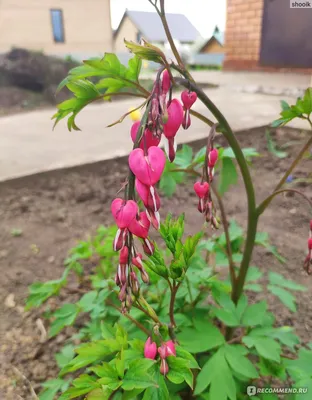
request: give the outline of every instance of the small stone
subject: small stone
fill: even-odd
[[[5,250],[1,250],[0,253],[0,259],[6,258],[8,255],[8,250],[4,249]]]
[[[297,212],[297,209],[295,208],[293,208],[289,210],[289,213],[294,214],[298,213]]]
[[[49,256],[47,260],[48,262],[49,263],[54,263],[55,259],[55,257],[54,256],[50,256],[50,258]]]
[[[4,302],[5,306],[9,308],[13,308],[17,305],[16,304],[14,300],[15,295],[12,293],[10,293],[6,298]]]

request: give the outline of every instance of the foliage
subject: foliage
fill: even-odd
[[[60,369],[59,377],[44,384],[39,400],[52,400],[57,393],[64,393],[58,398],[62,400],[78,398],[83,395],[88,399],[109,399],[113,393],[120,394],[125,398],[145,398],[171,399],[174,394],[178,398],[193,387],[195,396],[205,396],[209,391],[211,399],[236,398],[237,393],[243,392],[251,380],[262,379],[271,374],[281,379],[289,370],[294,371],[294,364],[286,364],[283,355],[284,351],[294,352],[299,340],[290,326],[276,327],[272,313],[268,313],[266,302],[249,303],[247,296],[243,295],[236,306],[229,298],[230,284],[228,276],[221,279],[215,272],[229,264],[224,252],[226,244],[224,234],[215,235],[209,238],[203,238],[201,233],[182,240],[184,233],[184,215],[176,219],[169,215],[159,229],[164,242],[145,263],[151,277],[151,284],[143,293],[139,303],[145,311],[138,308],[132,309],[129,315],[150,330],[152,326],[146,319],[146,310],[162,322],[156,323],[151,332],[154,340],[168,339],[168,308],[170,301],[170,291],[166,285],[168,279],[179,284],[174,309],[175,318],[178,325],[177,337],[180,345],[177,349],[177,356],[169,358],[169,372],[165,378],[159,374],[159,366],[157,361],[145,359],[143,353],[145,334],[124,315],[120,314],[112,277],[115,269],[116,257],[111,248],[111,241],[116,229],[99,227],[96,235],[74,247],[65,261],[65,272],[60,280],[32,284],[27,303],[29,307],[37,307],[62,290],[66,292],[71,272],[78,278],[80,298],[72,303],[66,303],[48,313],[50,324],[49,335],[54,336],[69,325],[74,325],[78,315],[82,316],[84,322],[72,339],[83,342],[78,347],[69,342],[55,357]],[[268,272],[269,285],[265,285],[262,272],[256,267],[250,267],[245,290],[257,292],[268,289],[294,312],[294,296],[290,291],[302,291],[304,287],[286,279],[277,273]],[[235,261],[240,262],[244,240],[243,229],[233,220],[230,226],[231,245]],[[220,325],[233,327],[244,332],[239,343],[228,343],[220,330]],[[211,292],[213,303],[207,304],[206,299]],[[215,262],[205,266],[206,257]],[[193,374],[198,371],[195,385]]]
[[[300,349],[300,340],[290,326],[278,326],[266,300],[256,301],[253,293],[273,294],[291,312],[296,313],[296,292],[306,290],[302,286],[267,268],[265,273],[258,267],[250,264],[253,246],[262,246],[283,265],[286,261],[271,243],[267,233],[258,231],[257,225],[259,218],[284,183],[283,178],[272,194],[257,206],[253,184],[249,170],[253,158],[260,156],[255,148],[241,149],[226,120],[206,95],[197,87],[178,54],[167,27],[163,1],[151,2],[160,16],[177,62],[169,64],[162,50],[144,41],[140,44],[125,41],[125,45],[134,55],[127,67],[121,64],[116,55],[107,52],[102,59],[92,59],[73,69],[60,85],[59,89],[65,86],[73,93],[74,97],[60,104],[54,118],[56,123],[67,116],[68,129],[78,129],[74,119],[84,107],[93,101],[125,94],[146,98],[146,110],[140,124],[142,136],[146,126],[151,127],[153,122],[157,122],[153,129],[163,128],[168,105],[153,96],[160,88],[160,75],[166,68],[170,85],[183,85],[188,89],[184,93],[189,102],[191,89],[212,113],[218,123],[214,124],[201,114],[194,114],[212,127],[208,139],[208,144],[194,154],[191,146],[183,145],[176,154],[171,136],[171,160],[175,154],[175,162],[163,164],[164,170],[159,185],[160,190],[167,196],[173,196],[178,184],[185,182],[188,176],[201,178],[211,189],[213,172],[219,185],[211,191],[218,201],[224,232],[207,235],[204,229],[192,235],[186,235],[184,215],[175,217],[169,213],[160,225],[157,243],[146,245],[146,237],[138,236],[144,241],[149,256],[139,263],[135,235],[130,238],[131,246],[126,245],[127,255],[119,258],[111,247],[117,231],[115,227],[100,227],[95,236],[78,243],[69,253],[60,279],[43,283],[35,282],[30,287],[26,305],[28,309],[46,305],[45,317],[49,320],[49,336],[54,337],[71,325],[76,332],[55,357],[60,370],[58,378],[44,382],[40,400],[70,399],[105,400],[149,399],[160,400],[196,398],[214,400],[245,399],[248,385],[271,387],[275,385],[312,388],[312,344]],[[247,235],[234,219],[228,223],[223,210],[224,194],[238,182],[238,167],[242,175],[246,191],[248,210]],[[312,90],[310,87],[292,107],[283,100],[281,118],[273,123],[275,127],[283,125],[297,117],[311,122],[312,102]],[[127,270],[130,260],[138,269],[145,284],[149,276],[150,286],[136,282],[136,290],[119,299],[115,284],[124,277],[115,271]],[[151,93],[141,86],[139,79],[142,60],[154,61],[162,65]],[[278,149],[268,130],[266,135],[269,152],[281,159],[289,154]],[[211,145],[217,129],[225,136],[230,147],[218,147],[218,151]],[[151,207],[148,200],[151,195],[155,225],[157,200],[153,181],[147,191],[146,208]],[[148,182],[152,182],[151,163],[155,176],[160,170],[158,160],[150,159],[146,167]],[[127,182],[126,200],[134,201],[134,177],[130,173]],[[55,308],[49,299],[67,291],[66,301]],[[118,239],[137,217],[137,212],[127,226],[119,226]],[[124,223],[131,212],[130,207],[124,215],[114,214]],[[212,199],[206,194],[206,207],[212,212]],[[212,213],[207,221],[216,229],[219,217],[212,223]],[[300,157],[298,157],[287,172],[289,177]],[[147,163],[147,149],[140,160]],[[183,78],[172,75],[173,70],[178,71]],[[145,229],[142,217],[139,233]],[[186,113],[182,124],[187,127]],[[216,158],[214,163],[210,157],[212,153]],[[308,399],[307,395],[300,395],[301,399]],[[300,396],[295,395],[291,399],[298,400]],[[132,307],[126,306],[128,300]]]

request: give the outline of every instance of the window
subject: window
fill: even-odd
[[[51,17],[52,27],[54,42],[59,43],[65,43],[64,32],[63,15],[63,11],[60,9],[51,9],[50,11]]]

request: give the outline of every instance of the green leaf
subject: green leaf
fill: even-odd
[[[244,354],[242,354],[241,346],[237,345],[225,345],[225,357],[233,371],[238,373],[246,377],[251,379],[255,379],[259,377],[257,370],[248,358],[246,358]]]
[[[29,292],[29,296],[27,297],[26,304],[26,310],[36,307],[38,307],[43,303],[49,298],[53,296],[58,294],[61,288],[66,285],[67,281],[66,280],[68,272],[68,269],[66,269],[62,277],[58,280],[54,280],[43,283],[39,282],[34,283],[28,287]]]
[[[251,347],[255,347],[259,355],[267,359],[272,360],[277,362],[281,362],[280,361],[281,346],[274,339],[265,337],[257,337],[245,336],[242,340],[249,348]]]
[[[278,297],[280,300],[290,311],[295,312],[297,310],[295,301],[296,301],[295,297],[289,292],[282,288],[274,285],[268,285],[267,287],[270,292],[274,295]]]
[[[138,82],[141,69],[142,65],[142,61],[139,57],[135,56],[129,60],[128,65],[128,70],[125,75],[128,80],[130,80]]]
[[[167,377],[170,381],[174,383],[179,384],[185,381],[192,389],[193,387],[193,375],[190,369],[190,365],[189,360],[186,360],[178,357],[172,356],[168,357],[167,358],[168,365],[169,367],[169,371],[167,375]]]
[[[147,388],[144,394],[143,399],[144,400],[171,400],[171,395],[170,397],[169,393],[165,380],[165,378],[160,374],[159,369],[159,365],[155,372],[154,377],[155,382],[157,382],[157,387],[151,387]]]
[[[78,306],[74,304],[64,304],[61,308],[55,311],[52,315],[55,318],[50,327],[49,333],[50,337],[54,336],[62,330],[65,326],[69,326],[73,324],[80,310]]]
[[[89,312],[94,308],[96,297],[97,299],[98,293],[97,291],[89,291],[88,293],[84,294],[81,298],[78,303],[79,307],[85,312]]]
[[[120,384],[120,382],[116,368],[112,365],[106,362],[102,364],[94,367],[89,368],[90,370],[91,371],[95,373],[100,378],[98,381],[101,385],[105,385],[109,387],[110,389],[115,390]]]
[[[60,369],[62,368],[70,362],[74,357],[75,356],[74,347],[74,346],[70,344],[63,347],[60,352],[55,354],[55,359],[56,357],[57,364]]]
[[[189,367],[192,369],[200,369],[200,368],[195,358],[187,351],[180,346],[176,346],[176,356],[189,361]]]
[[[296,291],[306,291],[307,289],[306,287],[284,277],[283,275],[273,272],[270,271],[268,275],[270,283],[273,285],[277,285],[285,288],[288,289]]]
[[[262,358],[260,358],[259,364],[261,376],[276,377],[284,381],[287,377],[285,369],[285,366],[279,363],[269,360]]]
[[[302,103],[303,111],[305,113],[309,115],[311,114],[312,110],[312,88],[308,88],[305,92]]]
[[[183,182],[185,178],[185,173],[183,172],[174,172],[173,170],[177,169],[179,167],[174,163],[170,163],[167,159],[166,163],[165,168],[160,181],[159,187],[163,194],[168,197],[171,197],[175,192],[177,184]]]
[[[267,232],[257,232],[255,242],[255,244],[260,245],[261,245],[264,247],[276,257],[279,262],[284,263],[286,262],[285,258],[280,255],[277,251],[276,248],[269,243],[269,236]]]
[[[93,364],[94,362],[103,360],[107,356],[112,354],[120,350],[121,346],[115,339],[108,339],[104,340],[100,340],[88,343],[83,345],[76,349],[76,351],[78,354],[72,361],[61,370],[60,374],[63,375],[69,372],[73,372],[88,365]]]
[[[59,398],[59,400],[65,400],[77,398],[90,392],[94,389],[99,388],[99,383],[92,377],[86,374],[82,374],[72,382],[73,387],[71,387],[62,394]]]
[[[163,64],[163,60],[164,56],[161,50],[155,46],[152,45],[144,41],[144,45],[140,45],[135,43],[131,41],[126,41],[125,39],[125,44],[128,49],[134,54],[138,56],[140,58],[146,60],[153,61],[157,63]]]
[[[58,378],[56,379],[52,379],[45,382],[41,384],[44,389],[43,390],[39,395],[39,399],[42,400],[54,400],[56,395],[60,392],[63,392],[67,390],[70,383],[70,381],[66,381],[62,379]]]
[[[209,392],[211,400],[227,400],[228,397],[231,400],[236,400],[236,388],[234,379],[231,371],[225,358],[224,348],[220,348],[206,363],[198,374],[196,382],[196,386],[194,394],[198,395],[203,392],[206,388],[210,386]]]
[[[284,100],[281,100],[280,103],[283,111],[284,110],[289,110],[290,108],[289,104]]]
[[[132,361],[129,365],[129,368],[124,377],[122,387],[124,390],[145,389],[151,386],[157,386],[153,378],[147,371],[153,366],[154,362],[153,360],[147,359],[142,358],[142,359]]]
[[[312,351],[302,348],[300,348],[298,352],[298,358],[294,360],[285,359],[284,362],[286,366],[287,371],[290,375],[292,379],[296,381],[300,379],[309,378],[309,380],[312,376]]]
[[[244,313],[242,317],[242,324],[246,326],[248,326],[261,325],[267,309],[267,304],[264,300],[260,302],[256,303],[248,306]]]
[[[218,190],[220,194],[221,195],[222,195],[229,189],[230,185],[234,185],[237,183],[238,177],[235,165],[231,158],[227,157],[222,158],[222,162],[220,174],[220,180]]]
[[[267,142],[268,150],[275,156],[279,158],[284,158],[288,156],[288,153],[284,151],[277,150],[276,145],[271,136],[269,130],[266,130],[265,133]]]
[[[98,388],[93,390],[89,393],[87,395],[86,400],[110,400],[113,392],[113,390],[112,390],[107,387],[103,387],[102,389]]]
[[[186,350],[192,353],[198,353],[207,351],[220,346],[225,342],[225,340],[219,329],[210,322],[203,320],[195,320],[193,328],[185,328],[182,332],[177,335],[180,345]]]
[[[252,266],[248,268],[246,279],[246,282],[252,282],[258,280],[263,276],[263,271],[262,273],[258,267],[256,267]]]
[[[183,144],[181,150],[177,151],[174,162],[177,165],[181,168],[185,169],[189,167],[192,162],[192,158],[193,154],[192,148],[189,145]]]

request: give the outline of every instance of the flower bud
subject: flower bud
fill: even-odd
[[[176,356],[176,350],[175,343],[171,340],[165,343],[166,348],[167,356]]]
[[[138,253],[135,258],[134,256],[132,259],[132,264],[135,265],[140,271],[143,267],[142,258],[142,254]]]
[[[312,250],[312,238],[309,238],[308,241],[308,249],[311,250]]]
[[[113,246],[114,251],[119,251],[124,245],[126,240],[127,234],[127,230],[125,229],[118,229],[114,239]]]
[[[124,284],[121,289],[118,296],[120,301],[123,302],[126,300],[126,285]]]
[[[134,271],[133,270],[130,274],[130,284],[132,292],[136,297],[138,295],[140,290],[140,286],[136,275]]]
[[[215,149],[212,149],[209,153],[208,162],[209,160],[208,166],[211,168],[213,168],[215,165],[218,159],[218,150],[214,148]]]
[[[312,233],[312,218],[310,221],[310,230]]]
[[[128,264],[129,251],[128,247],[125,246],[121,249],[119,259],[120,264]]]
[[[164,359],[168,356],[167,352],[167,348],[165,344],[163,344],[159,347],[158,348],[158,353],[160,357],[160,358]]]
[[[145,254],[149,256],[153,254],[154,252],[154,244],[147,238],[145,238],[143,243],[143,247],[142,245]]]
[[[165,69],[162,75],[162,92],[165,94],[167,94],[170,89],[171,83],[169,72],[166,70]]]
[[[160,372],[161,374],[165,375],[169,372],[169,368],[168,364],[165,359],[161,359]]]
[[[128,265],[126,264],[119,264],[117,272],[118,274],[119,281],[120,281],[122,285],[125,285],[127,280],[128,270]]]
[[[154,360],[156,358],[157,352],[157,346],[155,342],[152,342],[151,338],[149,336],[145,343],[144,350],[144,357],[150,359]]]
[[[182,121],[182,126],[184,130],[188,129],[191,125],[191,119],[190,115],[189,110],[185,110],[187,111],[184,114],[183,123]]]
[[[148,284],[149,282],[149,276],[145,269],[143,267],[140,271],[141,278],[144,283]]]
[[[159,114],[159,103],[158,99],[154,97],[152,100],[151,105],[152,118],[154,121],[158,118]]]

